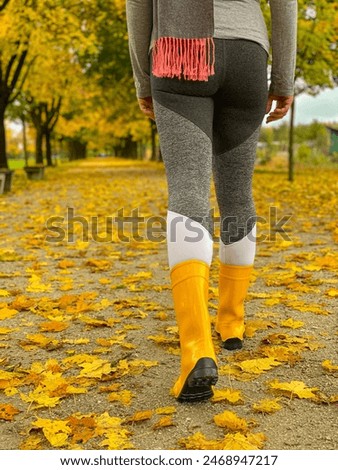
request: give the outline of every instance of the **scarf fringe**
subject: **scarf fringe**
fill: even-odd
[[[176,77],[180,78],[182,73],[185,80],[196,80],[207,81],[209,76],[215,74],[214,68],[215,60],[215,46],[213,38],[186,38],[162,37],[157,39],[153,47],[152,54],[152,74],[158,77]]]

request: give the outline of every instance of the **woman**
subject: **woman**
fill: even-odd
[[[179,401],[194,401],[208,399],[213,395],[212,387],[217,381],[217,362],[212,341],[208,305],[209,270],[213,252],[213,232],[209,212],[210,181],[213,176],[221,221],[219,247],[219,303],[215,327],[225,349],[232,350],[242,348],[244,329],[244,303],[255,258],[256,216],[252,192],[252,178],[257,145],[261,124],[266,113],[268,122],[280,119],[286,115],[293,101],[297,22],[297,0],[270,0],[272,31],[271,40],[272,58],[271,85],[267,85],[267,65],[270,43],[259,0],[127,0],[127,24],[129,36],[129,48],[137,96],[141,110],[152,119],[156,120],[168,185],[167,238],[168,257],[174,307],[179,328],[181,355],[181,372],[173,388],[173,393]]]

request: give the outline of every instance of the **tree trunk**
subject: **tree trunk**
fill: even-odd
[[[70,161],[86,158],[87,146],[87,144],[76,140],[67,140],[66,142],[68,157]]]
[[[22,131],[23,145],[23,149],[24,155],[25,165],[28,166],[28,158],[27,143],[26,126],[26,122],[24,118],[22,120]]]
[[[151,159],[152,161],[156,161],[157,159],[156,140],[156,135],[157,129],[156,124],[154,121],[150,120],[151,134]]]
[[[9,168],[8,165],[6,150],[6,143],[5,122],[5,114],[4,109],[0,109],[0,168]]]
[[[289,162],[288,175],[288,179],[290,182],[294,181],[294,126],[295,106],[295,102],[294,100],[291,106],[290,122],[289,131]]]
[[[43,164],[43,136],[42,127],[40,126],[36,126],[36,154],[35,161],[36,159],[36,164]]]
[[[51,167],[52,165],[53,167],[52,157],[52,153],[51,138],[51,134],[48,130],[47,132],[46,130],[45,135],[46,154],[47,166]]]
[[[137,158],[137,142],[133,141],[131,136],[129,135],[127,138],[123,139],[124,147],[124,154],[123,156],[127,158]]]

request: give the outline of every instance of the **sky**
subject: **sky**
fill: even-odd
[[[295,111],[295,124],[308,124],[315,120],[327,123],[336,123],[338,126],[338,86],[334,89],[327,89],[314,97],[306,94],[301,95],[296,98]],[[278,125],[289,120],[289,115],[281,120],[275,122],[273,125]]]

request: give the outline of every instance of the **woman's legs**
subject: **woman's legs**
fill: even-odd
[[[175,79],[157,79],[152,76],[152,88],[154,109],[168,185],[167,241],[171,283],[174,307],[179,330],[181,354],[181,372],[173,388],[173,394],[180,401],[192,401],[210,398],[213,394],[212,386],[217,380],[217,367],[211,333],[210,319],[208,309],[209,269],[212,260],[213,246],[211,226],[209,219],[209,201],[212,172],[212,128],[214,108],[213,100],[210,96],[210,84],[214,83],[215,92],[217,85],[215,78],[209,83],[200,83]]]
[[[238,349],[242,347],[244,328],[244,302],[248,289],[255,256],[256,238],[256,215],[252,192],[252,178],[261,123],[264,117],[267,98],[267,55],[260,45],[249,40],[224,41],[224,51],[226,70],[223,82],[215,97],[214,129],[213,140],[213,173],[217,199],[220,213],[220,239],[219,254],[220,262],[219,285],[219,306],[216,324],[216,330],[220,333],[225,349]]]
[[[241,344],[244,328],[244,302],[253,262],[255,245],[253,237],[255,230],[255,213],[251,190],[254,161],[259,129],[264,113],[267,96],[266,71],[266,52],[258,45],[249,41],[238,41],[216,39],[216,75],[209,78],[208,82],[197,82],[151,77],[154,109],[168,185],[167,243],[174,307],[179,328],[181,351],[181,373],[172,390],[177,399],[192,401],[212,397],[212,386],[217,380],[216,360],[212,344],[208,304],[209,269],[212,257],[212,225],[209,219],[209,201],[211,177],[213,173],[218,203],[222,220],[220,246],[220,301],[216,326],[226,347]]]

